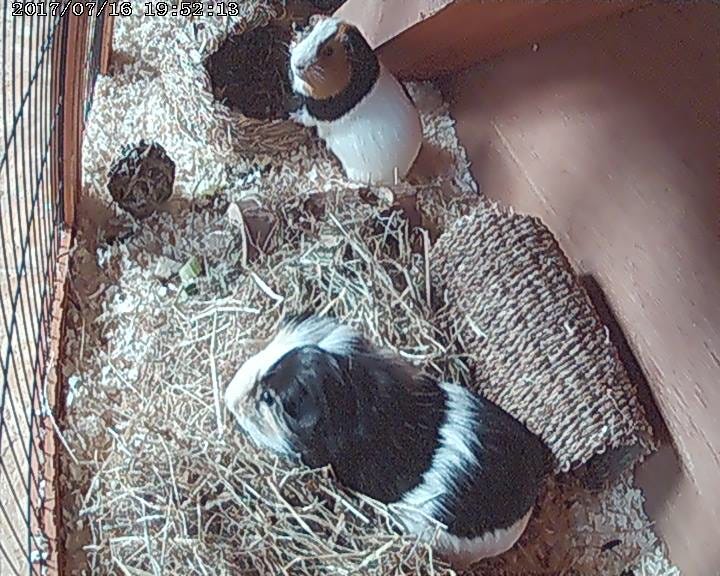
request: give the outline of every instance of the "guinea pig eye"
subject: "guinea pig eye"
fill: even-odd
[[[266,390],[260,395],[260,400],[264,403],[268,405],[271,405],[274,401],[273,397],[268,390]]]
[[[324,48],[323,47],[322,53],[323,57],[329,58],[329,57],[333,56],[334,52],[334,49],[332,45],[329,45]]]

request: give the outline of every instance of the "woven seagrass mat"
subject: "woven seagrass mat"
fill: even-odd
[[[442,305],[437,318],[439,325],[452,332],[459,352],[468,353],[477,389],[521,420],[544,439],[556,457],[556,471],[568,472],[609,449],[650,444],[649,427],[635,390],[602,323],[552,233],[537,219],[508,212],[489,205],[461,218],[444,233],[432,249],[432,278]]]

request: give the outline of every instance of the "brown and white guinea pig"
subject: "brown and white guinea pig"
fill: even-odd
[[[314,17],[309,24],[309,29],[294,41],[290,50],[290,73],[293,89],[300,97],[301,107],[291,115],[294,120],[308,127],[316,127],[318,134],[340,161],[348,178],[366,184],[392,184],[405,177],[418,156],[422,142],[422,129],[419,114],[404,88],[382,64],[357,28],[333,17]]]
[[[485,557],[498,555],[512,547],[525,529],[550,463],[549,453],[542,441],[500,407],[460,386],[448,382],[437,383],[401,359],[376,348],[358,332],[332,318],[305,314],[286,319],[272,340],[241,366],[226,390],[225,401],[240,426],[256,443],[286,456],[298,456],[309,467],[331,466],[338,480],[346,486],[386,504],[395,503],[407,531],[430,542],[457,567],[465,567]]]

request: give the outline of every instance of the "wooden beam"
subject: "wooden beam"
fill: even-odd
[[[405,31],[435,15],[445,8],[453,4],[455,0],[403,0],[399,2],[395,0],[347,0],[336,12],[336,16],[353,24],[358,27],[372,47],[376,48],[389,42]]]
[[[45,461],[41,463],[33,459],[32,464],[35,477],[44,479],[45,495],[31,493],[33,509],[43,509],[38,519],[42,523],[38,532],[44,534],[47,539],[47,555],[45,562],[48,576],[61,576],[65,575],[63,546],[64,540],[62,508],[62,488],[60,480],[60,442],[51,419],[62,420],[65,405],[63,391],[62,363],[64,324],[64,314],[66,307],[70,249],[72,245],[72,230],[60,232],[59,247],[57,258],[55,280],[48,324],[43,326],[49,349],[48,357],[42,368],[47,396],[47,404],[50,414],[43,417],[40,427],[46,433],[40,444]]]
[[[64,221],[67,226],[74,226],[75,210],[82,184],[81,177],[83,118],[83,110],[86,76],[86,60],[89,17],[85,14],[81,16],[67,15],[67,40],[65,45],[64,82],[62,97],[63,107],[63,169]]]
[[[64,76],[63,63],[64,56],[63,52],[64,41],[63,37],[64,25],[58,24],[53,34],[52,45],[51,84],[52,88],[50,125],[53,129],[50,146],[50,182],[54,199],[60,194],[61,187],[62,161],[61,153],[62,147],[62,133],[61,124],[64,117],[58,115],[62,100],[62,89]]]
[[[686,575],[717,575],[720,562],[720,500],[715,496],[720,478],[720,187],[720,116],[717,111],[720,100],[720,4],[694,2],[681,5],[658,3],[626,16],[542,43],[538,52],[520,50],[448,80],[445,87],[460,142],[467,153],[475,179],[486,196],[521,213],[536,215],[553,231],[578,272],[595,280],[638,362],[674,442],[638,469],[647,511],[656,532],[668,547],[671,558]]]
[[[112,53],[112,42],[113,38],[115,17],[109,14],[106,14],[103,25],[100,61],[100,66],[99,70],[101,75],[107,75],[109,71]]]
[[[358,26],[384,62],[397,76],[408,79],[426,79],[449,74],[468,68],[487,58],[513,48],[534,43],[559,32],[570,30],[599,19],[647,4],[641,0],[616,0],[612,2],[589,2],[585,0],[568,0],[561,2],[482,1],[476,0],[409,0],[403,3],[392,0],[349,0],[336,14]]]
[[[81,166],[82,108],[88,19],[69,15],[56,28],[52,42],[51,95],[51,124],[54,128],[50,144],[50,185],[55,195],[63,194],[65,224],[71,227],[74,221],[77,192],[81,184]],[[39,442],[45,460],[41,462],[34,458],[31,462],[34,477],[44,479],[45,493],[40,495],[33,489],[30,495],[32,509],[41,511],[37,516],[33,515],[33,531],[47,537],[47,555],[44,561],[48,576],[63,576],[64,570],[62,507],[62,492],[60,482],[60,443],[49,415],[44,415],[35,433],[44,431],[44,437]],[[43,358],[37,372],[43,379],[47,405],[34,407],[39,414],[45,414],[46,407],[57,420],[62,417],[62,340],[70,248],[72,243],[72,229],[59,231],[58,249],[52,251],[50,257],[57,258],[54,286],[47,306],[50,316],[42,328],[41,338],[47,342],[48,357]]]

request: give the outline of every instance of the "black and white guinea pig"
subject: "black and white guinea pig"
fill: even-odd
[[[293,90],[299,95],[302,102],[300,109],[291,115],[294,120],[308,127],[316,127],[318,134],[340,161],[348,178],[366,184],[392,184],[405,177],[417,158],[422,142],[422,129],[419,114],[404,88],[382,64],[357,28],[333,17],[314,17],[308,29],[296,38],[290,48],[290,74]]]
[[[525,529],[550,462],[547,447],[521,423],[489,401],[460,386],[432,381],[406,362],[373,347],[361,334],[332,318],[304,314],[286,319],[272,340],[241,366],[226,390],[225,401],[241,427],[257,443],[279,453],[299,457],[310,467],[332,466],[338,480],[346,486],[386,504],[395,503],[408,532],[429,541],[457,567],[465,567],[483,558],[498,555],[514,545]],[[438,530],[437,521],[447,528]]]

